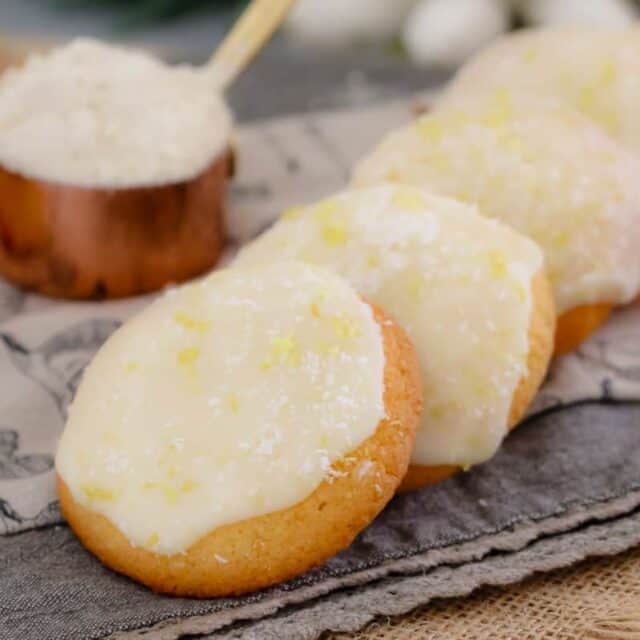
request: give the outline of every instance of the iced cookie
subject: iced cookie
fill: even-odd
[[[640,151],[640,85],[636,80],[640,71],[640,29],[600,29],[591,27],[567,27],[558,29],[521,31],[498,40],[469,61],[460,71],[443,97],[444,103],[452,98],[459,99],[477,91],[504,87],[538,96],[552,96],[560,99],[592,119],[613,136],[636,151]]]
[[[109,567],[163,593],[201,597],[241,594],[289,579],[322,562],[345,547],[374,518],[396,491],[407,469],[422,398],[416,353],[403,331],[381,311],[364,302],[345,281],[320,268],[297,263],[280,263],[263,268],[224,271],[161,298],[113,335],[90,364],[72,405],[56,458],[61,506],[65,517],[84,545]]]
[[[443,479],[457,470],[483,462],[495,453],[509,429],[519,421],[545,375],[552,349],[555,314],[550,289],[543,272],[543,256],[536,244],[501,224],[478,215],[473,207],[445,198],[435,197],[417,188],[385,185],[373,188],[348,191],[314,205],[290,211],[271,229],[241,251],[236,265],[265,264],[280,256],[325,265],[349,280],[365,298],[386,309],[406,330],[418,350],[423,382],[425,410],[419,425],[409,473],[402,488],[415,488]]]
[[[631,302],[640,289],[640,162],[590,121],[558,101],[538,101],[502,90],[467,98],[462,103],[444,106],[391,134],[356,168],[353,183],[360,186],[389,181],[415,185],[477,205],[483,214],[503,222],[538,242],[544,251],[546,268],[553,286],[559,319],[555,353],[571,351],[605,319],[613,306]]]

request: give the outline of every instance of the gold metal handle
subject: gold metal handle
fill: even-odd
[[[284,19],[295,0],[253,0],[235,24],[233,28],[211,58],[207,66],[219,89],[224,90],[231,84],[257,53],[266,43]]]

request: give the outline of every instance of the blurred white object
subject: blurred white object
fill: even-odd
[[[636,19],[637,13],[630,1],[626,0],[519,0],[520,9],[525,20],[534,25],[542,26],[591,25],[603,27],[620,27],[629,25]]]
[[[450,67],[457,66],[482,46],[507,30],[510,22],[510,13],[508,7],[500,0],[421,0],[410,13],[405,26],[403,37],[405,46],[412,60],[418,64]]]
[[[288,31],[292,37],[304,44],[327,47],[343,47],[358,43],[373,43],[388,40],[399,33],[408,13],[416,0],[298,0],[290,14],[286,24]]]

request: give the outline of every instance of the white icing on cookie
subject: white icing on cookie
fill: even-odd
[[[425,409],[418,431],[412,462],[421,465],[456,464],[466,466],[482,462],[493,455],[507,432],[508,417],[514,392],[520,379],[527,374],[528,334],[532,312],[532,278],[542,270],[542,256],[535,244],[504,226],[478,215],[474,208],[449,199],[434,197],[417,188],[386,185],[375,188],[349,191],[309,207],[290,210],[274,227],[241,251],[236,265],[268,263],[277,256],[300,259],[330,267],[348,279],[365,297],[385,309],[402,324],[417,348],[423,377]]]
[[[90,364],[72,406],[56,459],[57,470],[77,502],[107,517],[135,544],[165,555],[180,552],[217,527],[293,506],[308,497],[331,472],[332,465],[373,435],[384,414],[384,355],[381,331],[370,309],[347,283],[321,268],[295,263],[280,263],[261,269],[225,270],[161,298],[115,333]]]
[[[559,101],[539,101],[504,90],[498,90],[486,95],[466,98],[463,104],[446,106],[389,135],[357,168],[354,175],[354,185],[371,185],[387,180],[415,185],[477,205],[482,213],[508,224],[538,242],[545,252],[547,271],[553,285],[559,314],[585,304],[602,303],[620,304],[633,300],[640,288],[640,162],[588,120]]]
[[[524,31],[502,38],[482,52],[463,67],[443,97],[443,103],[453,98],[460,99],[471,93],[504,87],[538,96],[548,95],[561,99],[591,118],[626,145],[640,152],[640,29],[602,29],[583,27]]]

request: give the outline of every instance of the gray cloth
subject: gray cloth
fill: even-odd
[[[55,492],[53,458],[68,406],[87,362],[112,331],[150,298],[104,304],[57,303],[1,285],[0,290],[0,596],[0,639],[58,640],[149,635],[170,640],[188,633],[219,633],[224,637],[314,638],[327,628],[350,629],[378,613],[396,613],[435,597],[469,592],[478,585],[518,579],[530,571],[564,565],[592,553],[610,553],[640,542],[637,510],[640,505],[640,404],[640,338],[640,305],[620,312],[578,352],[556,362],[526,424],[518,428],[491,462],[430,489],[396,498],[348,550],[321,567],[290,583],[243,598],[200,601],[160,597],[100,566],[61,523]],[[356,113],[314,114],[272,121],[240,129],[237,138],[240,170],[233,189],[229,223],[234,240],[241,244],[270,222],[286,206],[324,195],[344,183],[350,165],[386,129],[410,116],[408,101]]]
[[[467,593],[480,584],[508,582],[537,569],[558,567],[593,553],[615,552],[640,542],[640,404],[575,406],[541,415],[516,430],[493,461],[432,488],[395,498],[380,518],[362,533],[352,547],[323,566],[290,583],[243,598],[201,601],[160,597],[106,569],[82,549],[66,526],[53,526],[0,539],[0,620],[0,640],[59,640],[103,637],[121,632],[155,628],[153,637],[171,639],[186,633],[210,632],[244,620],[242,625],[223,632],[229,637],[313,638],[326,628],[349,628],[376,613],[400,612],[400,602],[389,595],[401,590],[407,609],[437,596]],[[373,591],[349,591],[344,588],[373,583]],[[592,535],[585,535],[598,521],[607,521]],[[574,530],[573,540],[559,534]],[[258,618],[257,629],[245,621]],[[275,619],[265,620],[265,616],[279,612]],[[330,617],[317,613],[334,609]]]
[[[435,598],[464,596],[481,586],[504,586],[520,581],[535,572],[546,572],[579,562],[592,555],[613,555],[640,543],[640,512],[628,517],[603,524],[588,525],[575,532],[542,539],[519,551],[514,551],[507,554],[495,553],[479,561],[472,561],[453,566],[445,565],[431,571],[397,575],[346,592],[339,592],[300,607],[286,609],[276,615],[257,621],[236,624],[225,630],[206,636],[212,640],[313,640],[325,630],[348,632],[357,630],[376,617],[404,614]],[[159,640],[163,633],[152,634]]]

